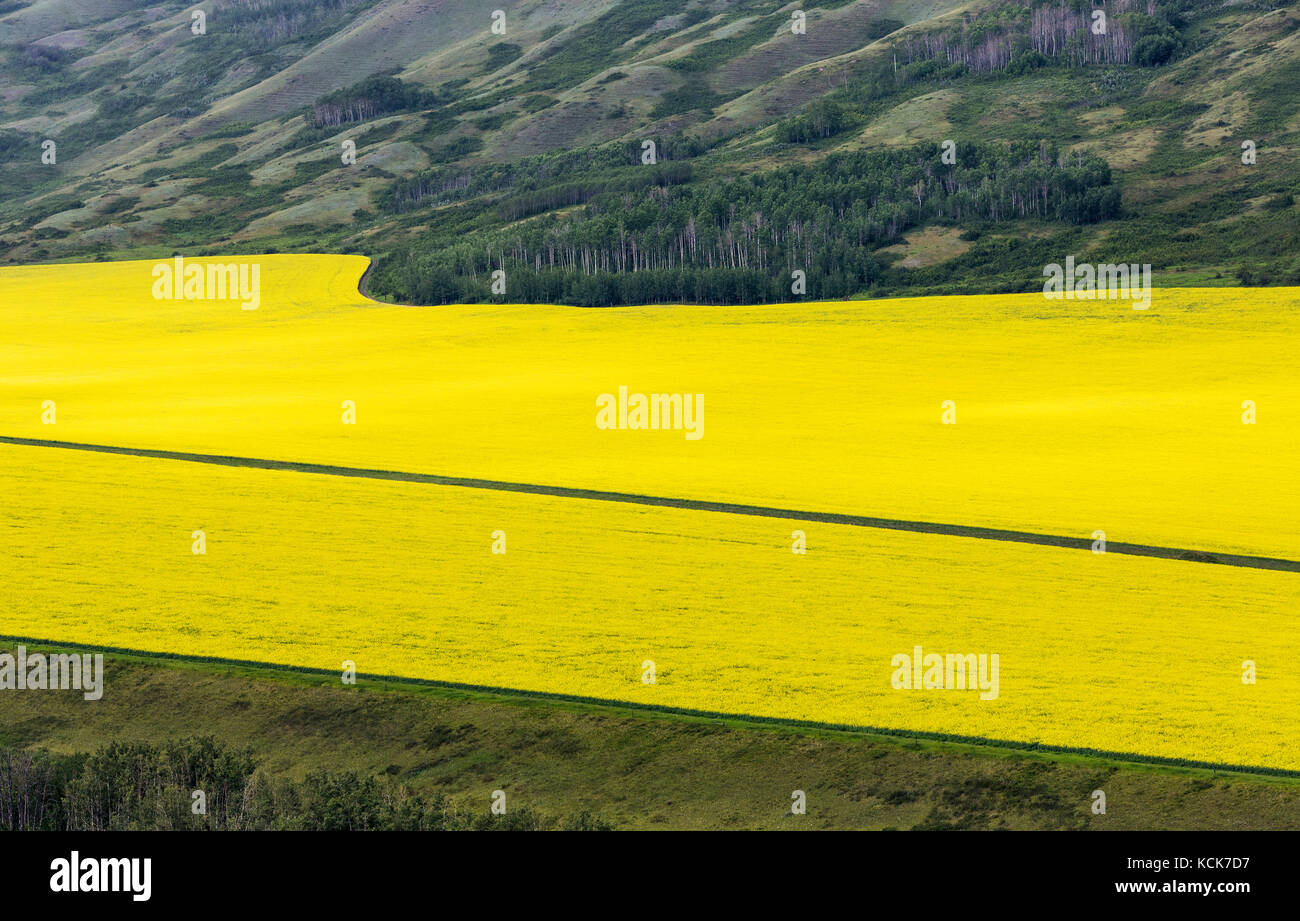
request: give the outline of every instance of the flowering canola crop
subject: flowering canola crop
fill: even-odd
[[[1031,294],[734,308],[390,307],[356,293],[364,258],[261,255],[261,303],[153,299],[150,262],[0,269],[0,435],[334,464],[1025,530],[1201,550],[1300,558],[1299,383],[1293,370],[1297,290],[1158,290],[1148,312],[1109,302],[1050,302]],[[1293,628],[1300,576],[1289,573],[718,513],[0,445],[0,549],[6,597],[0,634],[333,669],[352,659],[359,671],[732,713],[955,734],[1298,770],[1300,635]],[[624,386],[634,392],[703,394],[703,436],[597,428],[597,398]],[[894,688],[895,655],[928,652],[999,655],[999,693]],[[807,532],[807,553],[791,553],[793,530]],[[1257,683],[1242,683],[1244,661],[1256,663]],[[192,553],[194,531],[205,532],[206,554]],[[955,407],[955,426],[940,422],[945,400]],[[493,531],[504,532],[505,554],[492,554]]]

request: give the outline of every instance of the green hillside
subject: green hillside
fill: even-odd
[[[346,688],[330,677],[282,670],[109,653],[104,698],[88,709],[75,694],[0,694],[0,782],[22,765],[5,762],[8,751],[49,752],[56,770],[81,771],[89,753],[112,762],[109,740],[132,751],[202,735],[235,752],[249,747],[252,764],[266,776],[264,796],[280,784],[307,781],[308,808],[314,788],[379,777],[381,794],[439,800],[457,815],[484,820],[493,790],[506,790],[517,820],[551,820],[551,827],[613,827],[619,829],[1019,829],[1023,830],[1300,829],[1300,787],[1293,778],[1106,760],[1097,757],[698,717],[546,699],[367,680]],[[194,827],[184,784],[168,805],[139,827]],[[792,791],[806,792],[807,815],[791,815]],[[1093,790],[1107,794],[1107,812],[1093,812]],[[324,765],[331,774],[311,782]],[[356,797],[337,795],[354,809]]]
[[[619,0],[565,5],[539,0],[432,8],[390,0],[271,0],[201,4],[0,0],[0,200],[0,254],[10,263],[269,251],[349,251],[377,258],[369,293],[395,301],[730,302],[1035,289],[1043,265],[1064,259],[1152,264],[1157,284],[1300,284],[1297,142],[1300,124],[1300,9],[1257,0],[831,0],[779,6],[757,0]],[[1105,34],[1093,34],[1093,6],[1107,14]],[[806,273],[804,294],[791,293],[793,271]],[[505,271],[505,293],[490,288],[496,270]],[[44,141],[54,142],[55,163],[42,163]],[[1255,163],[1243,163],[1243,142],[1254,144]],[[345,142],[355,142],[355,163],[344,163]],[[504,12],[503,34],[494,31],[493,10]]]

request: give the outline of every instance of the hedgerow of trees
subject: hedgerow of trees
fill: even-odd
[[[938,144],[926,143],[908,150],[835,154],[814,163],[715,182],[622,184],[647,167],[627,167],[624,179],[598,191],[562,183],[531,193],[514,214],[568,203],[566,195],[587,200],[578,210],[543,215],[503,229],[438,238],[396,250],[378,264],[371,289],[407,302],[432,304],[496,300],[569,303],[584,306],[664,302],[759,303],[790,299],[792,271],[805,271],[809,290],[819,297],[844,297],[870,288],[889,264],[876,250],[899,241],[904,231],[936,220],[1004,222],[1028,217],[1082,225],[1118,215],[1121,195],[1103,158],[1081,153],[1062,155],[1051,143],[1005,145],[960,144],[954,165],[943,164]],[[491,293],[492,272],[505,271],[505,296]]]
[[[583,811],[561,821],[522,807],[498,815],[457,806],[441,794],[425,796],[389,779],[348,772],[315,771],[300,782],[266,777],[249,751],[231,748],[207,736],[161,743],[115,742],[91,754],[64,755],[0,747],[0,831],[62,830],[83,831],[132,830],[305,830],[312,831],[377,830],[609,830],[612,825]],[[204,812],[196,814],[194,791],[204,792]]]

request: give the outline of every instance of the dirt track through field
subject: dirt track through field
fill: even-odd
[[[33,439],[0,435],[0,444],[31,447],[65,449],[224,466],[470,488],[721,513],[990,540],[996,540],[1091,551],[1092,539],[1012,530],[824,512],[803,511],[742,504],[480,479],[287,461]],[[1106,552],[1111,553],[1300,573],[1300,561],[1107,541]]]

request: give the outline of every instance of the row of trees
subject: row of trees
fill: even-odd
[[[232,749],[207,737],[156,744],[115,742],[92,754],[64,755],[0,748],[0,830],[80,830],[536,830],[559,827],[574,830],[605,830],[610,825],[583,812],[560,822],[523,807],[499,815],[457,807],[440,794],[427,798],[389,780],[349,773],[313,772],[300,782],[268,779],[247,750]]]
[[[792,292],[792,276],[750,269],[657,269],[625,273],[519,268],[508,275],[508,300],[520,303],[563,304],[585,307],[652,303],[741,304],[787,303],[802,296]],[[822,299],[844,298],[859,292],[881,279],[888,266],[884,259],[860,250],[839,263],[839,270],[830,274],[816,267],[806,274],[803,289]],[[475,303],[493,298],[485,278],[459,275],[444,267],[427,271],[417,268],[404,282],[404,287],[415,294],[413,300],[419,303]]]
[[[217,11],[225,24],[211,33],[219,39],[225,32],[248,55],[273,49],[288,42],[307,40],[328,34],[361,9],[368,5],[372,0],[237,0]]]
[[[847,108],[835,99],[822,99],[812,103],[795,115],[781,122],[778,126],[778,135],[787,143],[800,144],[823,139],[833,136],[847,129],[852,123],[852,118]]]
[[[655,178],[650,182],[635,180],[643,185],[679,183],[690,178],[690,166],[686,161],[707,151],[709,146],[699,138],[678,133],[671,135],[655,136],[640,140],[619,141],[574,150],[526,157],[503,163],[484,163],[471,166],[439,166],[396,181],[384,193],[379,204],[387,213],[402,213],[422,207],[434,207],[487,194],[508,193],[522,198],[529,193],[543,191],[556,197],[555,207],[586,201],[590,195],[573,200],[573,193],[556,192],[560,185],[572,186],[616,183],[629,175],[624,167],[642,166],[646,141],[652,142],[657,169],[651,173]]]
[[[978,72],[1019,70],[1027,59],[1042,63],[1058,62],[1071,66],[1136,64],[1151,65],[1164,63],[1177,51],[1181,41],[1155,0],[1111,0],[1098,9],[1105,15],[1104,28],[1093,17],[1093,5],[1077,0],[1021,0],[1018,4],[1001,7],[954,28],[906,36],[894,44],[894,59],[904,67],[930,61],[940,61]]]
[[[665,187],[689,182],[694,174],[689,162],[669,162],[651,167],[622,172],[602,178],[598,177],[554,185],[532,191],[522,192],[502,201],[497,210],[498,216],[508,222],[560,208],[586,203],[599,196],[613,192],[626,193],[640,192],[655,187]]]
[[[358,122],[397,112],[415,110],[432,103],[433,95],[390,76],[379,76],[369,78],[351,87],[320,97],[313,106],[313,125],[318,128],[333,127],[348,123]]]
[[[414,303],[450,303],[493,299],[593,304],[698,301],[733,304],[790,298],[791,274],[797,270],[818,281],[818,296],[849,294],[870,287],[886,264],[874,251],[898,241],[902,232],[935,220],[990,221],[1037,218],[1081,224],[1117,216],[1121,199],[1104,159],[1082,153],[1063,158],[1052,144],[960,145],[953,164],[944,164],[940,146],[931,142],[909,150],[831,155],[816,163],[715,182],[650,186],[641,192],[617,189],[596,195],[577,213],[545,216],[504,230],[488,230],[395,251],[375,268],[374,289]],[[505,290],[492,291],[493,272],[505,272]]]

